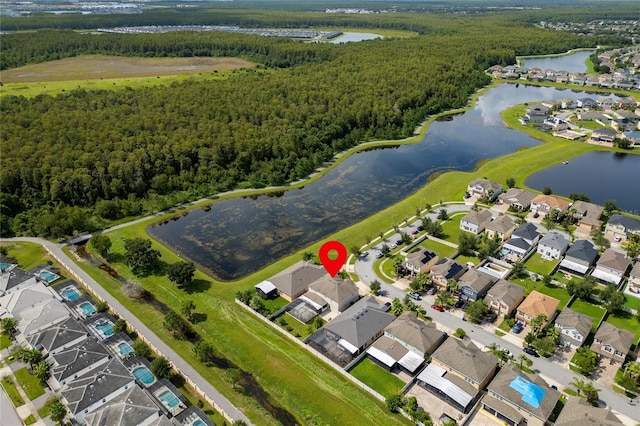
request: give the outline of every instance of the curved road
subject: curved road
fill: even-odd
[[[234,406],[194,369],[191,365],[186,362],[170,347],[148,328],[133,314],[105,290],[92,278],[80,268],[62,250],[63,245],[57,244],[38,238],[22,237],[18,238],[0,239],[0,242],[30,242],[42,245],[68,269],[81,278],[84,283],[89,286],[111,307],[116,311],[133,327],[137,330],[174,365],[208,397],[216,403],[218,411],[224,412],[226,416],[234,420],[242,420],[248,424],[252,424],[246,416]]]

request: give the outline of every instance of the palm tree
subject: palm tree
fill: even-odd
[[[633,361],[628,363],[625,368],[625,374],[637,381],[640,379],[640,362],[636,361]]]
[[[577,395],[577,396],[581,396],[581,393],[584,392],[586,385],[585,381],[574,376],[573,380],[569,383],[569,386],[571,386],[575,388]]]
[[[402,256],[397,255],[393,257],[392,262],[393,260],[394,271],[396,275],[397,276],[398,276],[398,272],[404,261],[404,260],[402,257]]]
[[[600,389],[595,388],[595,387],[592,382],[588,382],[583,389],[583,394],[587,402],[588,402],[593,405],[596,404],[599,399],[598,391],[599,393]]]
[[[458,291],[459,289],[459,285],[458,281],[454,279],[450,279],[447,283],[448,289],[450,292],[454,293]]]
[[[520,368],[522,371],[523,367],[523,363],[528,361],[528,357],[524,354],[519,354],[517,358],[520,363]]]
[[[539,314],[539,315],[532,319],[530,323],[531,328],[533,333],[536,337],[538,337],[547,321],[547,316],[544,314]]]
[[[394,298],[392,302],[391,308],[391,312],[396,316],[397,316],[401,315],[404,310],[404,308],[402,303],[399,298]]]

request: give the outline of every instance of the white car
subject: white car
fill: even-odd
[[[394,243],[390,243],[389,246],[390,249],[392,250],[396,248],[398,246]]]

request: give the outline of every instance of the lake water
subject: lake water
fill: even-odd
[[[522,59],[521,62],[525,67],[530,68],[550,69],[558,71],[563,70],[572,73],[585,73],[587,69],[586,67],[585,60],[595,51],[579,51],[569,55],[550,57],[530,58]]]
[[[556,194],[567,196],[572,193],[584,193],[588,195],[592,203],[603,205],[606,200],[615,200],[619,208],[633,214],[640,215],[640,155],[605,152],[590,152],[569,160],[567,165],[559,164],[538,172],[530,176],[525,183],[529,187],[541,190],[546,186],[550,187]]]
[[[521,147],[537,145],[538,141],[518,131],[508,129],[501,123],[500,112],[515,104],[552,99],[585,97],[585,93],[544,87],[504,84],[490,90],[480,97],[473,109],[444,121],[434,122],[420,142],[395,148],[362,152],[351,156],[320,179],[302,188],[255,198],[237,198],[214,203],[210,211],[196,209],[174,221],[148,228],[150,235],[160,240],[182,256],[191,260],[221,280],[231,280],[243,277],[361,220],[398,202],[425,185],[429,176],[438,170],[470,170],[482,159],[500,157]],[[389,227],[395,220],[389,217]],[[398,223],[403,218],[395,218]]]
[[[368,33],[348,32],[344,32],[343,35],[332,40],[331,39],[331,43],[338,44],[350,42],[356,42],[375,39],[382,38],[382,36],[377,34]]]

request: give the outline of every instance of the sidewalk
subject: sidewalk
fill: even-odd
[[[0,369],[0,380],[10,376],[19,394],[25,403],[18,407],[13,407],[11,400],[7,398],[15,413],[20,423],[24,422],[24,420],[31,415],[37,420],[33,425],[40,426],[46,426],[46,423],[39,416],[37,412],[37,408],[33,401],[29,399],[17,380],[14,375],[14,371],[18,370],[27,365],[18,360],[8,366],[4,360],[5,354],[8,355],[8,349],[0,350],[0,359],[3,365]],[[1,424],[9,426],[16,419],[12,419],[11,413],[3,410],[0,414]],[[48,398],[50,395],[45,387],[45,392],[44,397]],[[36,398],[38,401],[41,397]],[[4,390],[1,391],[4,395]]]

